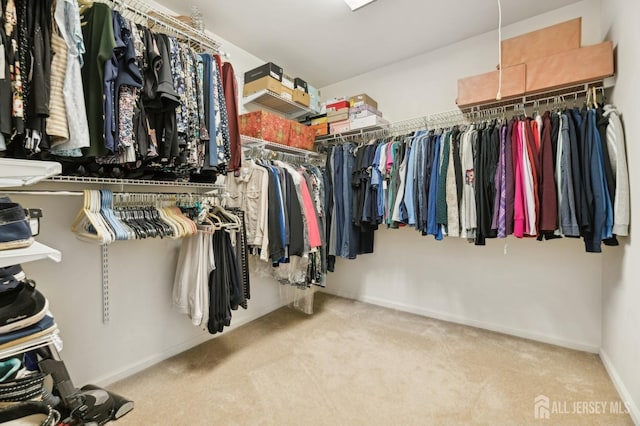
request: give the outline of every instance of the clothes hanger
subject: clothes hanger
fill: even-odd
[[[115,241],[115,232],[111,228],[103,217],[100,213],[101,205],[101,195],[99,190],[93,190],[91,193],[91,201],[92,205],[90,211],[102,228],[104,235],[106,239],[106,243],[110,243]]]
[[[113,233],[115,240],[124,240],[128,239],[128,232],[124,228],[122,224],[115,216],[112,209],[113,203],[113,198],[112,191],[108,190],[99,190],[100,198],[100,214]]]
[[[89,0],[77,0],[79,13],[80,15],[84,14],[85,11],[91,8],[94,4],[94,2]],[[81,26],[82,25],[86,25],[86,22],[82,22]]]
[[[606,105],[606,97],[605,90],[604,86],[599,87],[599,88],[601,95],[601,99],[602,99],[601,103],[603,106]]]
[[[101,244],[105,244],[110,242],[110,237],[103,223],[95,212],[98,207],[96,207],[94,190],[84,190],[84,202],[82,210],[76,216],[71,226],[71,230],[75,233],[78,238],[84,241]]]
[[[171,218],[170,218],[165,209],[165,203],[168,201],[158,199],[157,211],[161,220],[171,228],[171,232],[167,236],[173,239],[179,239],[181,230],[180,225]]]

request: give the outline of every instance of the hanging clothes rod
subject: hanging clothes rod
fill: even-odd
[[[332,135],[328,137],[323,137],[316,139],[316,143],[323,145],[331,143],[339,143],[359,140],[358,141],[397,136],[419,130],[447,127],[459,124],[465,124],[468,118],[458,109],[437,113],[415,118],[394,122],[384,125],[380,125],[373,129],[368,130],[364,129]]]
[[[176,197],[201,198],[224,197],[228,194],[216,192],[216,189],[205,193],[164,192],[111,192],[115,195],[122,196],[140,196],[160,198],[172,198]],[[58,191],[36,190],[12,190],[8,191],[0,190],[0,194],[5,195],[17,195],[40,196],[83,196],[86,194],[82,191]],[[220,187],[220,190],[225,188]]]
[[[558,98],[567,100],[574,96],[574,100],[579,97],[586,96],[591,89],[595,88],[601,91],[615,86],[615,78],[611,77],[605,79],[573,86],[561,88],[554,90],[521,96],[498,102],[492,102],[459,109],[465,114],[473,112],[489,110],[499,108],[510,108],[514,106],[531,105],[537,103],[546,102]]]
[[[295,156],[307,158],[314,157],[321,157],[322,154],[304,149],[281,144],[243,135],[241,135],[241,139],[243,148],[259,148]]]
[[[162,27],[162,32],[172,35],[189,43],[190,46],[202,52],[209,51],[216,53],[229,59],[230,55],[222,51],[219,43],[211,38],[205,33],[194,29],[184,22],[176,18],[165,13],[154,11],[153,7],[142,0],[95,0],[109,5],[137,23],[152,28],[157,25]],[[154,24],[149,26],[149,22]]]
[[[594,87],[601,92],[615,84],[615,78],[608,78],[603,80],[525,96],[499,102],[474,106],[468,108],[445,111],[420,117],[379,126],[375,129],[346,132],[316,139],[316,143],[323,145],[334,143],[352,142],[397,136],[416,131],[450,127],[458,125],[467,125],[480,119],[498,117],[507,113],[509,108],[521,112],[526,106],[537,105],[552,101],[557,105],[586,96]]]

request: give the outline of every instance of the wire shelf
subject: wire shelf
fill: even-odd
[[[268,141],[244,135],[241,135],[242,144],[246,147],[263,147],[275,151],[303,156],[314,157],[319,157],[323,155],[320,153],[300,148],[288,146],[283,144]]]
[[[616,79],[611,77],[601,80],[580,84],[513,98],[503,101],[446,111],[415,118],[364,129],[316,138],[316,143],[321,145],[338,141],[348,141],[396,136],[419,130],[445,128],[460,125],[465,125],[488,118],[497,118],[505,115],[507,108],[522,109],[528,105],[540,105],[545,102],[564,103],[585,95],[593,87],[603,90],[614,86]]]
[[[202,31],[198,31],[179,19],[159,11],[144,0],[99,0],[110,5],[122,13],[125,17],[134,21],[139,24],[144,25],[159,32],[174,36],[200,52],[208,51],[212,51],[227,57],[230,56],[221,50],[221,45]]]
[[[265,89],[243,98],[243,103],[245,107],[250,106],[248,107],[254,106],[260,108],[265,108],[285,115],[291,119],[315,113],[313,110],[303,105],[290,100],[268,90]]]
[[[147,180],[125,179],[108,178],[88,177],[64,176],[54,176],[45,180],[45,182],[83,183],[88,184],[114,185],[129,186],[153,186],[176,187],[203,188],[210,188],[214,189],[224,187],[218,184],[212,183],[184,182],[178,181],[163,181]]]

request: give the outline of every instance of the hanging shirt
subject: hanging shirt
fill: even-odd
[[[615,188],[613,210],[614,208],[614,219],[612,232],[617,235],[624,236],[628,235],[629,219],[629,179],[627,165],[627,160],[624,134],[618,110],[612,105],[606,105],[604,108],[604,114],[609,120],[606,133],[606,137],[607,147],[615,180]]]
[[[464,173],[464,181],[461,208],[461,238],[474,239],[477,225],[475,194],[475,182],[474,149],[475,141],[477,137],[477,133],[473,124],[465,133],[462,139],[461,160],[462,169]]]
[[[105,144],[104,132],[105,128],[104,106],[105,88],[105,63],[113,57],[113,50],[116,46],[111,10],[106,4],[96,2],[93,6],[85,11],[82,18],[82,31],[86,50],[85,57],[92,60],[86,60],[81,72],[90,140],[90,148],[86,154],[90,157],[101,156],[108,154]]]

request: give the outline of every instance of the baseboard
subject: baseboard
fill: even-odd
[[[104,387],[144,370],[158,363],[192,348],[205,342],[220,336],[221,334],[211,335],[207,333],[203,332],[202,336],[185,341],[177,345],[173,346],[122,369],[95,379],[89,383]],[[287,305],[288,302],[281,302],[257,310],[250,315],[232,323],[232,325],[225,330],[225,333],[231,332],[232,330],[257,319]]]
[[[501,325],[488,322],[479,321],[467,318],[427,309],[402,303],[395,302],[368,296],[356,296],[345,292],[329,290],[324,289],[323,292],[346,298],[415,314],[444,321],[460,324],[502,333],[528,339],[563,347],[597,354],[600,350],[599,346],[585,344],[555,337]]]
[[[599,354],[603,364],[622,400],[626,402],[633,422],[636,426],[640,426],[640,410],[617,371],[611,360],[604,350],[602,348],[599,353]]]

